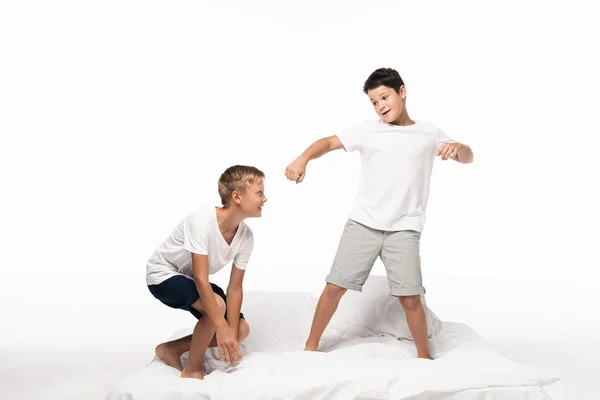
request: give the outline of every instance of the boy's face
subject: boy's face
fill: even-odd
[[[375,112],[379,115],[381,119],[388,123],[392,123],[399,119],[404,109],[404,100],[406,96],[406,91],[404,86],[400,86],[400,92],[398,93],[392,88],[383,85],[376,88],[369,90],[367,94],[374,108]]]
[[[238,202],[245,214],[249,217],[262,217],[262,208],[267,199],[264,193],[264,183],[263,179],[257,179],[252,185],[246,188],[243,192],[239,194]]]

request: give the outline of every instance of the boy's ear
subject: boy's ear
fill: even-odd
[[[400,92],[401,99],[404,100],[406,97],[406,89],[404,85],[402,85],[399,90]]]
[[[237,204],[240,204],[241,202],[241,197],[239,192],[237,191],[233,191],[231,197],[232,201]]]

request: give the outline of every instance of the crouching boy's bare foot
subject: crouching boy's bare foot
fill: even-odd
[[[161,361],[170,366],[177,369],[182,372],[183,368],[181,360],[181,355],[173,349],[169,347],[167,343],[164,343],[157,346],[155,350],[155,354]]]
[[[195,372],[188,371],[184,369],[181,374],[181,378],[193,378],[203,380],[204,378],[204,373],[201,371],[193,371]]]

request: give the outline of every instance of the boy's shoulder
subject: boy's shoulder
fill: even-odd
[[[436,134],[438,129],[436,125],[433,123],[427,120],[417,120],[415,121],[417,126],[420,130],[429,134],[433,133]]]
[[[417,126],[419,126],[424,129],[434,129],[435,127],[435,125],[431,122],[428,120],[423,120],[419,119],[414,121]]]
[[[247,240],[249,240],[253,238],[253,232],[249,225],[244,221],[241,221],[238,228],[239,229],[243,237]]]
[[[200,208],[183,218],[183,222],[188,224],[192,224],[209,225],[216,217],[216,211],[214,206],[206,206]]]

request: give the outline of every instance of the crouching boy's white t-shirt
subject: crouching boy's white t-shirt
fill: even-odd
[[[205,207],[189,215],[182,220],[167,239],[158,247],[147,263],[146,281],[148,285],[158,284],[175,275],[183,275],[193,279],[192,259],[191,253],[208,255],[209,274],[214,274],[231,262],[239,269],[245,270],[251,255],[254,243],[253,234],[249,227],[242,220],[230,245],[224,239],[219,229],[216,213],[216,207]]]

